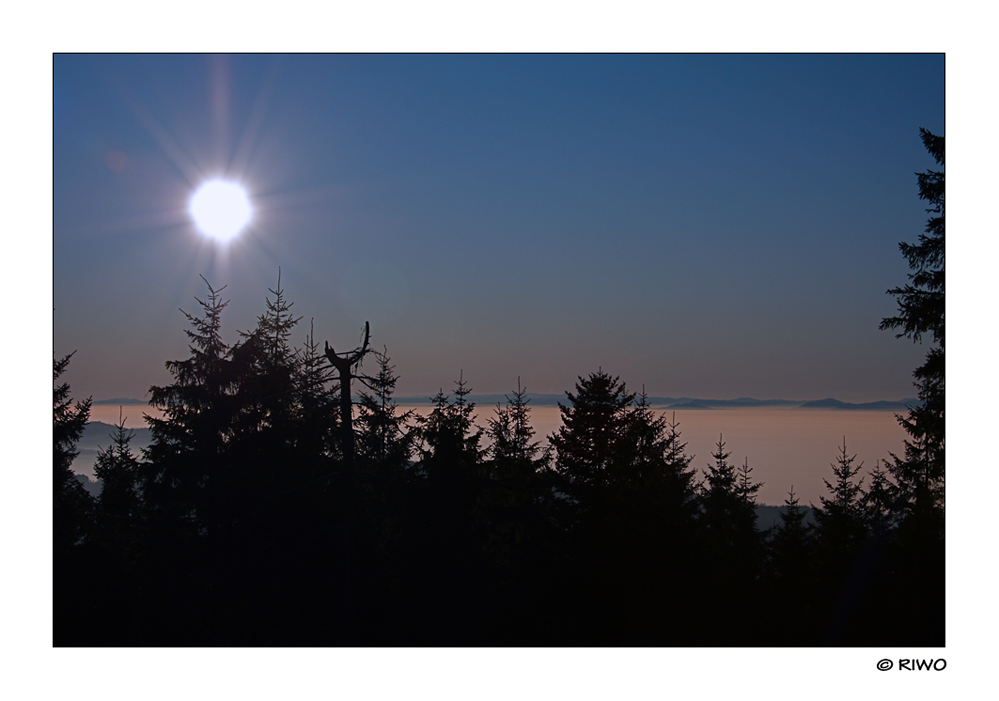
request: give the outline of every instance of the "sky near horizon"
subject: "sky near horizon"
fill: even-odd
[[[149,386],[169,383],[164,361],[187,357],[184,311],[195,313],[206,292],[202,274],[231,301],[223,315],[223,336],[232,343],[253,326],[278,278],[301,321],[293,340],[300,346],[313,319],[316,337],[339,349],[356,346],[365,319],[371,322],[373,345],[386,346],[400,375],[398,395],[433,394],[463,374],[475,393],[509,392],[520,381],[530,392],[559,393],[599,366],[651,395],[730,398],[838,399],[857,402],[914,396],[910,375],[928,349],[877,329],[896,308],[886,289],[905,283],[908,270],[897,243],[916,240],[927,219],[914,174],[936,166],[919,139],[920,126],[945,136],[943,54],[827,55],[55,55],[54,60],[54,336],[56,357],[77,351],[65,376],[75,398],[145,397]],[[223,174],[246,186],[256,211],[249,229],[224,246],[197,231],[186,208],[192,191],[202,180]]]

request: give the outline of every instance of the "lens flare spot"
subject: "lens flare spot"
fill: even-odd
[[[112,172],[122,172],[129,168],[129,160],[126,154],[118,150],[111,150],[105,154],[105,164]]]

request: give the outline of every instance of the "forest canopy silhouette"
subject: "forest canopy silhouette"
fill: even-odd
[[[483,426],[476,423],[473,391],[461,373],[450,392],[439,391],[425,415],[402,410],[393,397],[398,378],[387,349],[375,350],[377,319],[357,349],[338,353],[308,330],[300,347],[292,342],[302,326],[278,281],[255,324],[230,345],[223,340],[224,290],[209,283],[195,313],[186,313],[189,356],[165,362],[171,382],[150,388],[150,446],[135,452],[123,420],[98,455],[94,473],[103,486],[96,499],[83,489],[70,467],[90,412],[90,400],[74,401],[62,377],[73,354],[54,361],[54,645],[63,646],[497,645],[502,646],[941,646],[944,640],[944,174],[918,173],[919,196],[929,203],[930,220],[916,243],[899,244],[912,272],[906,285],[892,289],[899,311],[880,325],[914,341],[931,340],[925,363],[913,371],[920,403],[898,419],[909,437],[903,455],[890,455],[864,479],[845,438],[811,521],[790,485],[777,526],[759,529],[752,467],[732,462],[722,435],[708,464],[694,466],[676,422],[603,367],[580,377],[559,406],[563,425],[545,441],[534,433],[527,390],[518,383]],[[922,130],[923,143],[941,168],[944,164],[944,139]]]

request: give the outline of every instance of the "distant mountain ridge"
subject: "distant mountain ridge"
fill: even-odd
[[[729,400],[682,398],[677,399],[665,397],[649,397],[649,403],[656,405],[664,404],[671,408],[695,408],[699,409],[780,406],[797,406],[801,404],[801,400],[767,399],[763,400],[745,397]]]
[[[683,397],[676,398],[672,397],[650,396],[646,399],[651,406],[678,409],[747,408],[756,407],[779,407],[821,408],[849,410],[878,410],[903,411],[919,403],[917,399],[905,398],[895,401],[890,400],[862,403],[850,403],[830,398],[818,400],[758,399],[747,397],[726,400]],[[567,401],[565,394],[536,394],[528,393],[524,396],[533,406],[554,406]],[[505,403],[508,395],[500,394],[485,394],[477,395],[473,393],[467,397],[479,407]],[[404,405],[432,405],[432,397],[421,395],[395,397],[397,403]]]
[[[912,398],[907,398],[897,401],[881,401],[862,403],[849,403],[831,398],[812,401],[801,404],[801,408],[818,408],[852,410],[884,410],[903,411],[919,404],[919,400]]]
[[[80,439],[76,445],[77,449],[94,451],[110,446],[113,441],[111,436],[118,432],[117,426],[98,421],[90,421],[86,425]],[[151,430],[147,428],[125,428],[133,434],[131,445],[133,449],[148,446],[151,441]]]
[[[919,400],[914,398],[904,398],[900,400],[884,400],[862,403],[852,403],[830,398],[815,400],[761,399],[742,397],[734,399],[703,399],[687,397],[672,397],[650,396],[646,399],[651,406],[678,409],[695,409],[773,407],[781,406],[790,407],[835,409],[840,410],[861,410],[904,411],[919,404]],[[533,406],[553,406],[567,401],[565,394],[538,394],[528,393],[524,396]],[[508,394],[469,394],[469,400],[481,407],[506,403]],[[402,405],[429,405],[433,404],[431,395],[396,396],[395,401]],[[94,401],[93,405],[147,405],[147,401],[139,399],[114,398]]]
[[[132,398],[112,398],[110,399],[97,400],[92,402],[93,405],[130,405],[128,406],[137,405],[144,405],[148,404],[147,400]]]

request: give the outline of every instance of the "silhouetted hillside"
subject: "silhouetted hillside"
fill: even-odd
[[[806,402],[800,405],[803,408],[816,408],[846,410],[874,410],[897,411],[905,411],[919,404],[918,399],[908,398],[897,401],[887,401],[883,400],[874,402],[862,403],[852,403],[844,402],[831,398],[824,399]]]
[[[909,398],[862,403],[850,403],[830,398],[810,401],[787,399],[758,399],[747,397],[731,399],[708,399],[685,397],[650,396],[646,399],[650,406],[689,409],[776,407],[793,407],[903,411],[918,404],[918,400]],[[526,393],[525,397],[532,406],[555,406],[566,401],[565,394],[538,394]],[[432,405],[433,396],[425,395],[413,395],[395,398],[398,403],[404,405]],[[492,406],[506,401],[506,394],[476,394],[475,399],[478,406]]]
[[[77,446],[78,449],[89,449],[95,451],[110,445],[112,441],[111,435],[117,432],[117,428],[113,425],[97,421],[91,421],[86,424],[83,434]],[[147,446],[151,440],[151,433],[149,428],[136,428],[134,429],[125,429],[132,431],[134,437],[131,442],[132,447],[136,449]]]
[[[86,475],[82,474],[78,474],[74,476],[78,482],[83,486],[86,491],[96,498],[100,495],[102,484],[98,481],[93,481]]]

